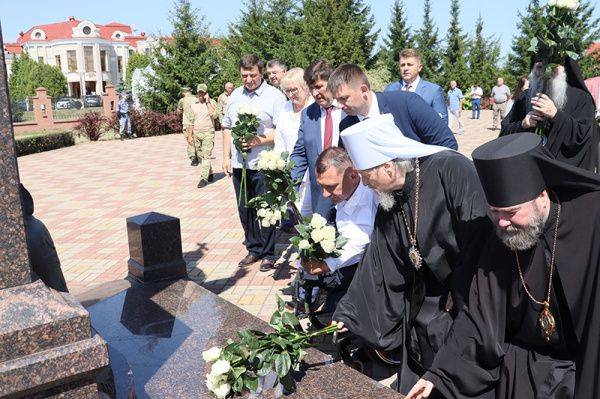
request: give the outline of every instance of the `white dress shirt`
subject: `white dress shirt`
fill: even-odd
[[[337,147],[339,140],[339,125],[342,119],[346,117],[346,115],[335,101],[332,103],[333,109],[331,115],[333,124],[332,147]],[[320,119],[321,133],[321,143],[323,147],[324,141],[324,132],[325,128],[326,110],[320,106],[321,115]]]
[[[371,95],[372,100],[370,108],[368,114],[365,116],[361,115],[357,115],[359,121],[363,121],[365,118],[369,117],[377,116],[381,114],[378,103],[377,97],[375,93],[376,92],[372,92],[372,97]]]
[[[377,211],[378,201],[375,192],[360,182],[355,191],[349,199],[336,205],[336,225],[339,235],[349,240],[341,250],[341,256],[337,258],[328,257],[325,261],[332,273],[341,268],[355,264],[359,261],[366,247],[369,243],[371,234],[373,230],[376,211]]]
[[[409,84],[403,80],[402,81],[402,85],[401,90],[404,91],[415,92],[418,85],[420,81],[421,80],[419,75],[417,75],[416,79],[410,84],[410,88],[406,89],[406,88]]]

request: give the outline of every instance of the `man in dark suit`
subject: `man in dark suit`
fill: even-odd
[[[395,123],[405,137],[427,144],[442,146],[456,150],[458,145],[447,123],[417,94],[407,91],[398,91],[379,93],[371,91],[369,82],[361,68],[353,64],[341,64],[331,75],[328,82],[328,86],[334,97],[348,116],[341,121],[340,131],[368,117],[389,113],[393,115]]]
[[[329,221],[333,221],[335,217],[333,213],[334,204],[330,198],[323,197],[322,190],[317,181],[315,166],[316,160],[325,149],[338,146],[339,138],[339,125],[345,115],[339,107],[334,104],[333,95],[328,89],[327,82],[334,68],[325,60],[317,60],[306,69],[304,77],[315,102],[302,111],[298,139],[290,157],[296,165],[292,171],[292,179],[302,178],[308,170],[310,185],[310,200],[313,212],[318,213]]]
[[[399,65],[402,78],[398,81],[390,84],[385,88],[384,92],[397,91],[406,91],[413,92],[420,96],[423,100],[433,108],[444,121],[448,122],[448,114],[442,89],[439,85],[422,79],[419,75],[422,69],[421,54],[415,49],[409,48],[401,51],[399,55]]]

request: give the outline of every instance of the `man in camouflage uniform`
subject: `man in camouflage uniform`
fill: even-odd
[[[231,82],[227,82],[224,86],[224,92],[222,92],[219,96],[217,100],[219,112],[219,122],[222,123],[225,112],[229,98],[234,89],[234,84]]]
[[[182,112],[182,131],[184,135],[187,139],[187,133],[186,131],[187,127],[190,123],[187,117],[190,115],[189,110],[190,106],[197,101],[196,97],[192,93],[191,89],[188,87],[182,87],[181,90],[182,97],[179,101],[177,105],[177,110]],[[197,156],[196,150],[194,146],[188,142],[187,153],[191,161],[191,166],[196,166],[199,164],[199,160]]]
[[[215,133],[214,126],[214,120],[218,118],[217,103],[208,96],[206,83],[197,85],[197,97],[193,103],[189,106],[187,111],[184,115],[184,120],[187,124],[185,130],[188,143],[188,155],[193,155],[189,148],[199,157],[201,167],[198,188],[201,188],[207,185],[209,181],[212,181],[212,174],[210,160],[211,154],[214,144],[214,137]]]

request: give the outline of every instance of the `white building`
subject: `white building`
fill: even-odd
[[[124,79],[129,58],[133,52],[149,52],[154,40],[143,33],[134,36],[132,26],[114,22],[104,25],[100,25],[88,20],[77,20],[73,17],[69,17],[67,21],[43,25],[34,26],[25,32],[21,32],[16,43],[5,43],[4,47],[9,77],[11,61],[25,50],[32,59],[59,67],[67,79],[69,96],[80,97],[85,94],[102,93],[108,83],[117,84]]]

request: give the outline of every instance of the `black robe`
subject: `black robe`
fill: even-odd
[[[459,309],[465,304],[469,285],[486,233],[492,232],[484,194],[471,161],[456,152],[444,151],[420,159],[419,215],[417,237],[418,247],[424,259],[424,266],[417,272],[408,259],[409,240],[400,207],[404,208],[412,232],[414,224],[415,172],[408,173],[403,191],[396,193],[396,205],[389,211],[378,209],[371,241],[365,252],[349,289],[338,305],[333,319],[344,322],[350,331],[377,349],[407,351],[403,356],[403,368],[400,386],[402,392],[408,390],[431,363],[436,352],[443,342],[452,322],[452,315],[445,310],[450,291],[455,309]],[[409,352],[412,362],[407,366]],[[406,328],[409,323],[414,328]]]
[[[567,101],[563,110],[559,110],[553,120],[548,122],[545,132],[546,140],[545,145],[557,160],[591,171],[595,171],[598,161],[598,153],[599,133],[595,118],[596,110],[592,96],[583,90],[569,85],[567,89]],[[531,109],[530,102],[532,96],[525,94],[515,101],[513,107],[507,116],[502,122],[500,136],[527,131],[534,132],[536,128],[524,129],[521,124],[526,115]]]
[[[600,398],[600,310],[600,272],[600,192],[578,195],[556,192],[561,202],[561,209],[555,258],[555,268],[551,299],[551,310],[557,323],[557,331],[547,344],[536,322],[541,306],[533,303],[524,291],[517,272],[515,255],[494,236],[486,245],[470,290],[469,308],[462,311],[456,320],[446,343],[438,353],[433,365],[423,378],[432,382],[445,398],[550,398],[565,399],[573,397],[595,399]],[[556,206],[553,204],[544,235],[533,249],[518,252],[525,280],[536,300],[545,299]]]

